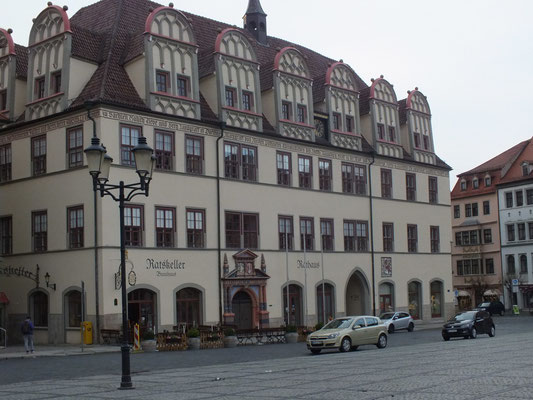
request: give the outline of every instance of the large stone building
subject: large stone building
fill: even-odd
[[[119,227],[117,202],[94,195],[83,152],[95,130],[113,159],[111,182],[136,180],[131,150],[141,135],[147,138],[158,159],[148,197],[137,197],[125,207],[129,319],[156,331],[182,325],[234,324],[240,327],[276,326],[285,322],[308,326],[331,316],[378,313],[389,308],[407,310],[419,320],[440,320],[453,311],[450,245],[449,168],[435,153],[430,109],[426,97],[416,88],[398,102],[393,86],[381,76],[367,84],[345,63],[325,57],[304,47],[267,35],[266,15],[258,1],[249,1],[243,29],[143,0],[104,0],[80,10],[69,19],[67,9],[50,4],[33,21],[28,47],[15,45],[11,30],[0,30],[0,235],[3,260],[0,265],[1,323],[16,335],[21,318],[29,312],[37,325],[38,342],[79,342],[83,280],[86,290],[86,315],[96,329],[120,327],[121,303],[116,281],[119,264]]]

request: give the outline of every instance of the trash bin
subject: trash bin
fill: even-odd
[[[87,345],[91,345],[93,342],[92,322],[88,321],[83,321],[81,325],[82,331],[82,339],[83,343]]]

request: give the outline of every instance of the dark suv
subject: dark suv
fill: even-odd
[[[452,337],[476,338],[478,334],[487,334],[491,337],[495,336],[495,326],[491,317],[486,311],[468,311],[457,314],[442,327],[442,336],[445,341],[447,341]]]
[[[502,302],[498,301],[493,301],[489,302],[484,302],[479,304],[476,308],[476,310],[484,311],[488,312],[491,316],[495,314],[497,314],[501,316],[503,316],[505,311],[505,308]]]

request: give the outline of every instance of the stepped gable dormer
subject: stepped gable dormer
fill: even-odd
[[[148,105],[154,111],[195,119],[200,119],[200,100],[198,68],[198,48],[193,30],[187,17],[179,11],[174,9],[172,4],[168,7],[160,7],[151,11],[146,20],[144,38],[146,77],[146,97]]]
[[[5,30],[0,28],[0,117],[3,121],[14,120],[14,113],[15,83],[16,75],[16,60],[17,60],[14,42],[11,35],[12,30]]]
[[[252,34],[259,43],[263,45],[267,45],[267,36],[266,19],[267,15],[262,8],[259,0],[249,0],[248,8],[244,17],[243,16],[244,28]]]
[[[245,35],[235,28],[226,28],[217,35],[215,46],[215,59],[216,81],[218,89],[219,120],[225,121],[228,126],[262,132],[263,128],[259,65],[255,51]]]
[[[372,79],[372,83],[369,93],[369,103],[371,119],[373,140],[374,146],[378,154],[398,158],[403,158],[403,152],[401,142],[399,112],[399,107],[396,95],[392,85],[382,75],[377,79]]]
[[[434,153],[434,149],[432,133],[431,118],[431,114],[427,98],[416,87],[415,90],[408,92],[408,96],[405,103],[409,142],[414,160],[423,163],[432,164],[436,164],[436,157]]]
[[[70,22],[66,12],[68,8],[66,6],[62,8],[49,2],[47,7],[35,19],[30,32],[28,52],[28,67],[26,120],[36,119],[60,112],[67,108],[68,94],[68,89],[70,78],[70,60],[72,44],[72,32],[70,28]]]
[[[326,71],[325,83],[326,89],[326,101],[328,112],[329,136],[329,140],[333,145],[354,150],[361,150],[362,146],[361,137],[361,128],[359,114],[359,89],[357,84],[356,75],[350,66],[345,64],[341,61],[331,64]]]
[[[315,141],[315,133],[314,126],[311,124],[314,113],[313,106],[312,80],[306,60],[304,56],[300,51],[293,47],[285,47],[276,54],[274,62],[274,80],[275,106],[277,126],[277,130],[280,135],[293,138],[310,141]]]

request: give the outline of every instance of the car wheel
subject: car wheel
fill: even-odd
[[[385,334],[381,334],[378,339],[376,346],[381,349],[386,347],[387,345],[387,337]]]
[[[500,316],[504,316],[504,310],[500,310],[499,314]]]
[[[319,354],[321,351],[321,349],[311,349],[310,352],[311,350],[312,354]]]
[[[444,341],[449,341],[450,339],[450,337],[446,335],[443,335],[442,337]]]
[[[470,338],[475,339],[476,339],[477,335],[477,331],[475,327],[472,327],[470,334]]]
[[[395,329],[394,325],[392,324],[390,324],[388,328],[388,333],[390,334],[394,333]]]
[[[413,332],[414,328],[414,324],[411,322],[410,324],[409,322],[408,329],[407,327],[408,332]]]
[[[489,333],[488,332],[489,337],[494,337],[495,335],[495,327],[493,324],[490,328]]]
[[[351,341],[348,337],[344,337],[341,342],[341,344],[339,350],[341,352],[347,352],[351,350]]]

